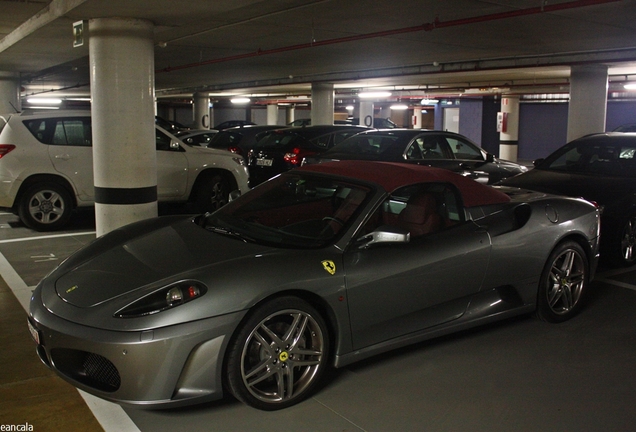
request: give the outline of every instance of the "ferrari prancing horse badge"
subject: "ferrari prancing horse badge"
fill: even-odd
[[[322,263],[323,266],[326,271],[332,275],[334,275],[336,272],[336,266],[334,262],[330,260],[323,260]]]

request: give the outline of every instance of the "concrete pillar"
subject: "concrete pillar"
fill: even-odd
[[[267,125],[278,125],[278,105],[272,104],[268,105],[267,106]]]
[[[411,127],[414,129],[421,129],[422,127],[422,108],[420,107],[415,107],[413,110],[413,114],[411,120]]]
[[[570,90],[570,98],[568,112],[567,142],[571,141],[582,136],[592,133],[605,132],[606,119],[608,84],[608,68],[604,65],[585,65],[571,67]]]
[[[193,129],[210,129],[211,125],[210,118],[210,99],[208,93],[202,92],[198,92],[193,95]]]
[[[359,106],[359,124],[362,126],[373,127],[374,109],[374,103],[371,101],[360,101]]]
[[[19,73],[0,71],[0,115],[14,113],[21,111],[20,97],[20,88]]]
[[[286,125],[292,123],[295,119],[295,107],[291,105],[288,105],[285,110],[286,118],[285,123]]]
[[[150,21],[122,18],[99,18],[90,20],[89,54],[92,101],[93,168],[94,173],[96,226],[98,236],[130,223],[157,216],[157,169],[154,121],[154,64],[153,25]]]
[[[334,123],[334,84],[314,83],[312,85],[312,97],[311,120],[311,125],[330,125]]]
[[[501,113],[502,120],[500,123],[500,158],[515,162],[518,160],[518,141],[519,119],[519,96],[503,96],[501,102]]]

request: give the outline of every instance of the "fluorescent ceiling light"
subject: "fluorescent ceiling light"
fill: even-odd
[[[393,110],[404,110],[408,109],[408,106],[405,104],[396,104],[389,107]]]
[[[624,84],[624,88],[628,90],[636,90],[636,83],[632,82]]]
[[[421,105],[433,105],[438,103],[440,102],[436,99],[422,99],[421,101]]]
[[[361,98],[384,98],[389,97],[391,96],[391,92],[385,91],[369,91],[367,92],[362,92],[357,95]]]
[[[232,103],[237,104],[245,104],[250,102],[250,99],[246,97],[238,97],[236,98],[232,98],[231,101]]]
[[[27,102],[31,104],[53,105],[58,105],[62,103],[62,100],[58,98],[29,98],[28,97]]]

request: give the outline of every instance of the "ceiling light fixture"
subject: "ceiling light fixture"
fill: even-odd
[[[422,104],[420,105],[432,105],[437,104],[440,102],[436,99],[422,99],[420,103]]]
[[[407,110],[408,108],[409,107],[405,104],[395,104],[389,107],[393,110]]]
[[[249,98],[245,97],[235,97],[237,98],[232,98],[231,101],[234,104],[246,104],[250,102],[251,101]]]
[[[27,101],[30,104],[54,105],[60,105],[62,102],[62,100],[58,98],[28,98]]]
[[[627,90],[636,90],[636,82],[629,82],[627,83],[626,83],[622,86]]]
[[[357,94],[361,98],[386,98],[391,96],[391,92],[385,91],[367,91]]]

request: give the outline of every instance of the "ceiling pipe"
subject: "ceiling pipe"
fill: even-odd
[[[155,73],[162,73],[220,63],[266,55],[276,54],[291,51],[344,43],[361,40],[422,31],[432,31],[436,29],[452,27],[531,15],[566,10],[621,1],[622,0],[576,0],[557,4],[543,4],[542,6],[516,10],[448,21],[440,21],[436,18],[432,23],[426,23],[421,25],[390,30],[363,34],[312,42],[265,50],[260,49],[256,51],[242,54],[182,65],[157,69]]]

